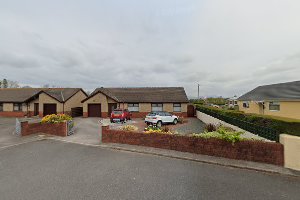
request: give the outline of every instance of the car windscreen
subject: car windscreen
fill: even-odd
[[[113,111],[113,114],[122,114],[122,111]]]
[[[158,114],[154,112],[152,112],[147,115],[149,116],[156,116]]]

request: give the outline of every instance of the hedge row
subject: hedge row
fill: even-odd
[[[255,114],[250,114],[239,111],[231,110],[227,110],[204,106],[197,105],[196,107],[199,108],[204,108],[209,109],[214,112],[230,117],[235,118],[251,123],[268,128],[274,129],[280,133],[283,133],[293,135],[300,136],[300,122],[291,122],[278,119],[275,119],[268,116],[257,115]]]

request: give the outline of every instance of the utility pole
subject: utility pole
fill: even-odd
[[[200,88],[200,84],[198,84],[198,101],[200,98],[200,91],[199,93]]]

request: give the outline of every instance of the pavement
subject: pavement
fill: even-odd
[[[0,117],[0,149],[5,147],[32,141],[38,140],[40,139],[37,135],[33,135],[27,136],[22,137],[15,134],[15,130],[16,118],[10,118]]]
[[[262,173],[255,171],[227,167],[192,161],[126,151],[82,145],[52,140],[40,140],[0,150],[0,188],[1,200],[57,199],[142,199],[161,199],[165,200],[172,199],[219,199],[260,199],[269,200],[280,199],[299,199],[300,193],[300,178]]]

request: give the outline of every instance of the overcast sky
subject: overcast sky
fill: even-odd
[[[46,1],[42,0],[0,0],[0,78],[5,78],[17,81],[23,85],[40,86],[47,84],[69,87],[81,87],[91,90],[98,87],[184,86],[189,97],[197,97],[197,83],[201,84],[200,91],[201,96],[221,95],[226,96],[240,95],[258,85],[289,81],[300,80],[300,1],[296,0],[114,0],[51,0]]]

